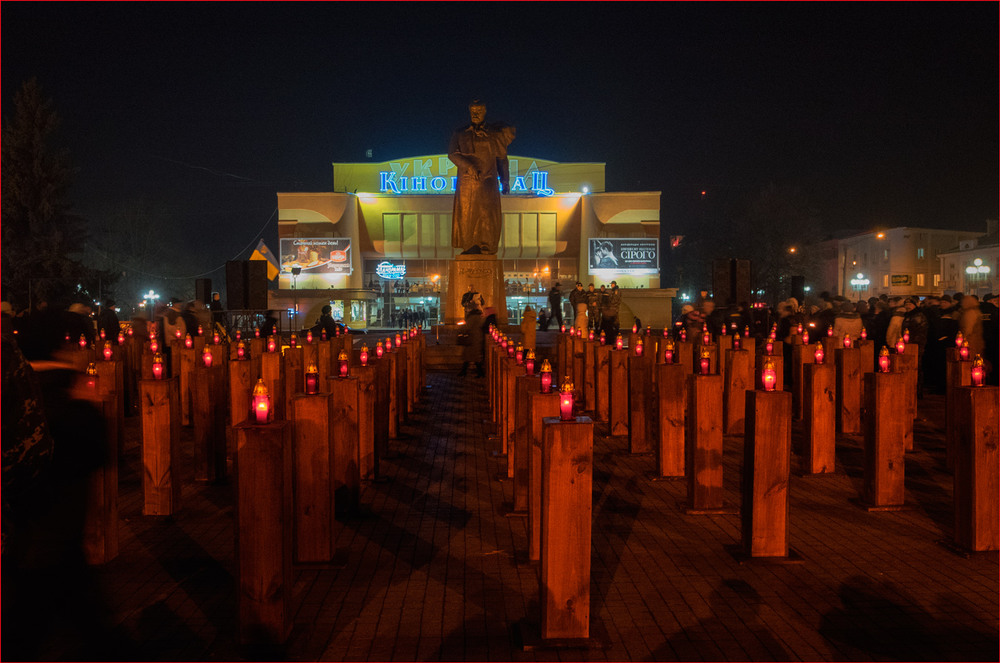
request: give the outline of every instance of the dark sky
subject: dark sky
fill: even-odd
[[[3,117],[11,113],[14,90],[29,76],[36,76],[63,118],[63,137],[79,170],[72,201],[83,216],[98,217],[124,200],[140,198],[166,216],[165,241],[204,238],[206,259],[223,263],[250,242],[274,210],[277,190],[331,190],[331,161],[362,161],[369,147],[377,160],[444,152],[450,131],[467,120],[466,104],[474,96],[486,100],[491,119],[509,121],[519,129],[512,153],[560,161],[605,161],[608,190],[661,190],[664,226],[682,231],[696,220],[701,189],[722,197],[773,182],[803,188],[829,228],[864,228],[875,222],[977,228],[998,211],[998,3],[751,3],[444,3],[7,3],[2,4]],[[277,237],[273,221],[263,237]]]

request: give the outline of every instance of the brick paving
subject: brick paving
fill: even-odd
[[[907,512],[868,513],[850,502],[861,490],[861,437],[839,437],[837,461],[841,474],[827,478],[791,478],[790,545],[803,559],[797,564],[737,560],[729,550],[740,541],[739,515],[685,515],[679,506],[686,496],[684,482],[650,482],[653,457],[627,455],[627,440],[607,437],[598,425],[595,444],[591,633],[599,648],[523,652],[518,643],[522,623],[538,623],[537,570],[520,562],[527,550],[526,519],[503,516],[513,485],[497,480],[506,461],[492,454],[484,380],[430,371],[424,402],[391,445],[392,457],[381,462],[386,481],[364,484],[361,517],[345,520],[337,541],[347,565],[339,569],[297,569],[294,584],[296,610],[291,638],[282,648],[241,647],[237,643],[232,485],[185,485],[182,510],[170,518],[142,517],[137,418],[128,419],[129,438],[120,481],[121,553],[113,562],[93,570],[111,625],[107,657],[153,660],[998,660],[998,554],[958,555],[939,544],[952,533],[952,480],[944,465],[942,396],[923,398],[913,452],[906,457]],[[727,500],[738,505],[742,437],[726,437],[724,459]],[[51,657],[75,657],[73,647],[59,648],[72,634],[52,633]],[[190,457],[190,429],[183,438]],[[793,447],[803,431],[793,428]]]

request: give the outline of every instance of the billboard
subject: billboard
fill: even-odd
[[[320,274],[340,274],[347,275],[352,273],[351,246],[350,238],[299,238],[281,238],[279,247],[282,273],[287,274],[291,272],[292,267],[300,267],[303,273]]]
[[[654,275],[659,273],[658,246],[658,239],[652,238],[589,238],[588,243],[589,251],[588,274],[605,276],[616,275]]]

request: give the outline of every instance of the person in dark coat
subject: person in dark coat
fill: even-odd
[[[559,326],[561,327],[563,323],[562,306],[562,297],[560,289],[560,283],[556,282],[549,291],[548,296],[549,306],[553,316],[556,320]]]
[[[463,347],[463,364],[458,376],[466,376],[469,364],[476,364],[476,377],[485,377],[483,366],[484,340],[485,333],[482,312],[478,307],[469,310],[465,317],[465,328],[464,333],[468,333],[468,344]]]
[[[115,302],[111,299],[107,299],[97,319],[98,331],[104,331],[106,340],[115,340],[120,330],[120,324],[119,319],[115,310]]]

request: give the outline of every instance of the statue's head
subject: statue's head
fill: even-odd
[[[469,105],[470,119],[473,124],[480,124],[485,120],[486,112],[486,107],[484,103],[477,99],[474,99]]]

